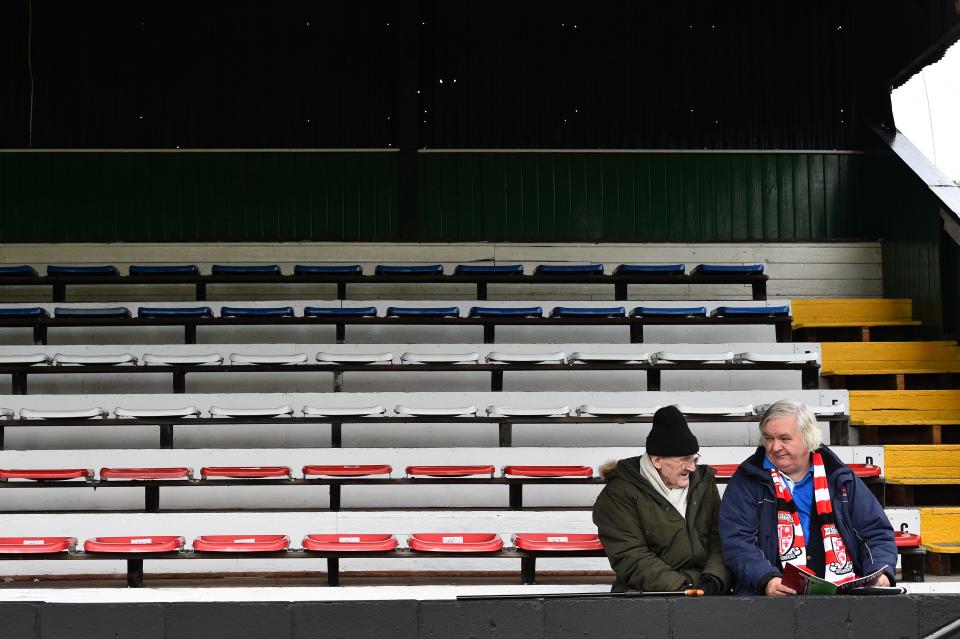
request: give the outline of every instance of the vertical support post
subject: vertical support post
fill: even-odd
[[[499,447],[512,447],[512,424],[509,422],[501,422],[498,424],[499,432]]]
[[[342,422],[334,421],[331,424],[331,448],[342,448]]]
[[[145,512],[152,513],[159,512],[160,494],[160,487],[156,485],[149,485],[144,487],[145,493]]]
[[[172,374],[172,392],[175,394],[185,394],[185,383],[186,373],[182,371],[174,371]]]
[[[341,493],[342,485],[338,483],[331,483],[329,486],[329,511],[336,512],[341,509]]]
[[[338,393],[343,391],[343,370],[335,370],[333,373],[333,392]]]
[[[525,556],[521,558],[521,584],[526,585],[532,585],[536,583],[536,557],[532,556]]]
[[[47,326],[43,319],[39,319],[33,327],[33,343],[36,345],[46,345],[48,334]]]
[[[483,343],[488,344],[495,342],[495,323],[491,320],[486,320],[483,325]]]
[[[335,587],[339,586],[339,558],[331,557],[327,559],[327,585],[331,587]]]
[[[942,425],[929,425],[929,443],[933,445],[938,445],[942,444]]]
[[[63,283],[55,283],[52,287],[52,302],[66,302],[66,285]]]
[[[619,281],[614,284],[615,301],[623,301],[628,299],[628,282],[619,282]]]
[[[805,365],[801,373],[801,381],[803,389],[817,389],[819,386],[819,368],[814,365]]]
[[[503,386],[504,370],[491,370],[491,392],[503,392]]]
[[[487,282],[479,282],[479,280],[476,284],[476,290],[477,300],[488,300],[488,286]]]
[[[753,300],[758,301],[764,301],[767,299],[766,284],[766,279],[762,279],[751,283]]]
[[[646,391],[661,391],[661,377],[662,371],[658,369],[651,369],[647,371],[647,382]]]
[[[904,582],[924,582],[924,576],[925,553],[917,549],[912,549],[908,552],[904,552],[900,554],[901,559],[902,577]]]
[[[834,421],[830,422],[830,445],[835,446],[842,445],[844,446],[849,445],[849,419],[845,419],[841,421]]]
[[[341,344],[345,343],[345,330],[346,326],[344,322],[339,322],[335,324],[335,340],[337,344]]]
[[[644,337],[644,329],[643,324],[638,321],[635,323],[631,323],[629,327],[630,333],[630,343],[643,343]]]
[[[5,446],[5,429],[1,424],[0,426],[0,450],[4,450]]]
[[[142,588],[144,585],[143,559],[127,559],[127,586],[130,588]]]
[[[26,372],[16,372],[11,374],[12,394],[17,395],[28,395],[27,376]]]
[[[347,299],[347,295],[346,290],[347,283],[344,281],[338,281],[337,284],[337,299],[341,301]]]
[[[775,326],[776,342],[785,342],[787,343],[792,342],[792,325],[789,318],[775,318]]]
[[[189,323],[189,319],[188,322],[184,326],[184,344],[197,344],[197,324]]]
[[[198,281],[195,286],[196,292],[195,297],[197,301],[205,301],[207,298],[206,283]]]
[[[161,449],[173,449],[173,424],[160,424],[160,443]]]
[[[509,486],[509,508],[512,510],[522,510],[523,506],[523,484],[519,483],[511,483]]]

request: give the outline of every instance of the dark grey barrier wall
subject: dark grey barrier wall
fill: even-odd
[[[402,601],[231,603],[52,604],[48,603],[0,603],[0,638],[5,639],[337,639],[567,639],[593,637],[608,639],[682,638],[719,639],[730,637],[741,639],[821,637],[910,638],[922,637],[960,617],[960,595],[916,595],[892,597],[854,597],[653,599],[597,598],[466,601]]]

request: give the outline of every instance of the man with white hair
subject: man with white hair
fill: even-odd
[[[786,563],[804,567],[832,583],[838,584],[884,569],[876,586],[894,585],[897,554],[892,527],[881,505],[861,480],[824,444],[815,416],[804,404],[783,399],[768,407],[760,419],[762,446],[739,466],[722,497],[719,526],[724,560],[736,578],[735,594],[789,595],[797,592],[781,583],[782,571]]]

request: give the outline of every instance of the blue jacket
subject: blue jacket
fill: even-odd
[[[782,575],[778,552],[775,490],[769,471],[762,468],[765,451],[761,445],[756,453],[741,464],[725,490],[720,510],[719,529],[724,560],[736,579],[735,595],[761,595],[769,578]],[[829,484],[834,515],[838,530],[852,559],[857,576],[869,574],[885,566],[887,575],[893,585],[897,554],[893,529],[881,505],[863,482],[826,446],[820,447]]]

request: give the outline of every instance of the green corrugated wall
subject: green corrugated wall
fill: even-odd
[[[418,224],[426,241],[478,240],[525,241],[669,241],[690,242],[736,240],[821,240],[864,237],[862,209],[856,201],[861,155],[835,153],[493,153],[435,152],[420,154]]]
[[[0,153],[0,242],[112,242],[389,240],[396,239],[397,161],[396,153],[336,152],[252,152],[54,152]]]
[[[399,239],[401,225],[412,224],[414,241],[673,241],[873,239],[858,198],[862,155],[838,152],[742,153],[427,152],[418,154],[417,210],[413,219],[402,219],[398,206],[398,154],[389,152],[22,152],[0,153],[0,242],[143,241],[386,241]]]
[[[913,300],[914,317],[923,321],[925,335],[930,338],[941,337],[943,329],[943,310],[941,272],[941,233],[940,204],[936,197],[918,176],[887,148],[866,158],[866,162],[871,180],[867,198],[868,205],[873,213],[872,223],[881,231],[884,296],[890,298],[909,298]]]

